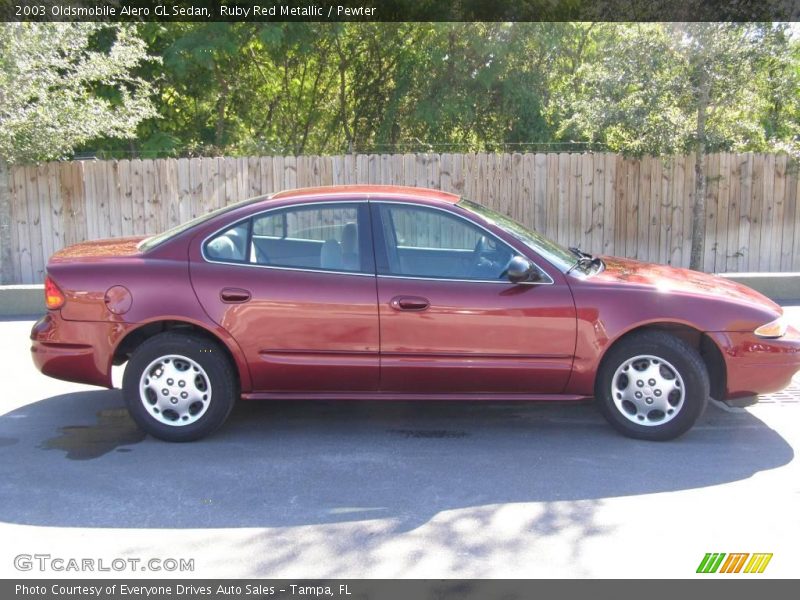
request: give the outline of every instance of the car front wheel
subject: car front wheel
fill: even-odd
[[[707,369],[697,350],[682,340],[665,332],[649,331],[630,335],[612,348],[604,359],[597,378],[595,394],[599,408],[609,423],[624,435],[639,439],[661,441],[673,439],[688,431],[702,414],[707,404],[710,387]]]
[[[238,393],[237,378],[228,358],[217,344],[195,335],[173,332],[165,332],[148,339],[133,354],[125,370],[123,381],[123,393],[129,412],[136,423],[146,432],[162,440],[180,442],[197,440],[213,432],[227,419]]]

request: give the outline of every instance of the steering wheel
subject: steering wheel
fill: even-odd
[[[499,263],[490,256],[496,254],[496,251],[489,247],[489,242],[487,236],[481,236],[476,243],[473,252],[473,266],[476,275],[489,278],[493,277],[500,265]]]

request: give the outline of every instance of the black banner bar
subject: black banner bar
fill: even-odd
[[[355,600],[485,600],[496,598],[519,600],[550,598],[555,594],[611,600],[636,594],[645,596],[650,600],[667,600],[699,594],[724,597],[728,600],[745,600],[757,595],[759,599],[792,597],[791,589],[796,589],[796,581],[768,580],[752,577],[718,578],[712,575],[696,580],[387,580],[90,580],[3,580],[0,584],[0,596],[5,600],[199,600],[306,600],[310,599]]]
[[[676,21],[800,21],[800,0],[226,0],[0,0],[0,18],[4,21],[34,22],[39,21],[106,21],[111,22],[174,21],[282,22],[301,21],[324,22],[358,21],[371,22],[442,21],[470,22],[475,21]]]

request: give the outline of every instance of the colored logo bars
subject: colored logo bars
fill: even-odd
[[[696,571],[698,573],[763,573],[770,561],[773,555],[772,553],[731,553],[726,555],[726,553],[706,553],[704,557],[701,561]]]

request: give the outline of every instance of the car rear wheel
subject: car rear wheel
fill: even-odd
[[[126,368],[123,379],[123,395],[132,418],[144,431],[162,440],[180,442],[197,440],[215,431],[228,417],[238,394],[237,378],[229,359],[217,344],[196,335],[172,332],[165,332],[147,340],[135,351]]]
[[[649,331],[631,335],[612,348],[604,359],[597,378],[595,393],[598,406],[609,423],[624,435],[639,439],[661,441],[673,439],[688,431],[702,414],[707,404],[710,387],[707,369],[697,350],[679,338],[663,332]]]

